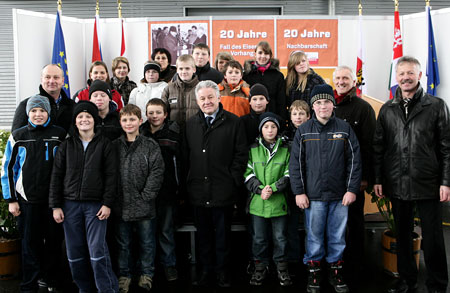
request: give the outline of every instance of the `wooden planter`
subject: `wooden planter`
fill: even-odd
[[[19,272],[20,268],[20,239],[9,240],[0,239],[0,280],[6,280],[11,279],[17,276]]]
[[[395,277],[399,277],[397,266],[397,249],[396,238],[392,234],[390,230],[385,230],[382,235],[382,255],[383,267],[384,271],[391,275]],[[416,262],[418,268],[419,266],[420,251],[421,237],[417,233],[413,232],[413,247],[414,255]]]

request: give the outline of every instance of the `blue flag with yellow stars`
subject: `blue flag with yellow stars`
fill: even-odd
[[[61,25],[60,18],[60,13],[58,10],[56,19],[55,30],[53,47],[52,62],[54,64],[58,64],[62,69],[64,73],[64,82],[63,89],[68,97],[70,98],[70,91],[68,73],[67,62],[67,58],[66,54],[64,37]]]
[[[428,24],[428,52],[427,69],[426,73],[427,77],[427,93],[432,95],[436,95],[436,88],[440,83],[438,65],[436,52],[434,36],[430,11],[430,7],[428,5],[426,8],[427,12]]]

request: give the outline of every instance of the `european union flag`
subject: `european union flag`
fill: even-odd
[[[61,12],[57,11],[57,17],[56,19],[55,30],[53,48],[52,63],[57,64],[61,67],[64,73],[64,82],[63,89],[69,98],[71,97],[70,94],[69,80],[68,75],[67,60],[64,37],[61,25],[60,18],[60,13]]]
[[[427,93],[434,95],[436,94],[436,88],[440,83],[438,65],[436,52],[432,22],[430,11],[430,7],[428,5],[426,8],[427,12],[428,22],[428,54],[427,69],[426,73],[427,77]]]

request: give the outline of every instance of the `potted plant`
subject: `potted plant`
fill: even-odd
[[[381,216],[382,216],[387,225],[387,229],[383,232],[382,237],[382,257],[383,267],[386,272],[392,276],[399,277],[397,266],[397,247],[396,242],[397,228],[394,219],[391,202],[389,198],[385,196],[386,197],[381,198],[376,195],[373,189],[369,189],[367,192],[371,195],[371,202],[376,204]],[[421,236],[414,232],[413,233],[413,248],[417,265],[418,267],[419,265]]]
[[[2,280],[12,278],[18,274],[20,267],[20,244],[19,233],[16,220],[14,216],[9,211],[8,203],[3,198],[3,193],[0,184],[0,194],[1,192],[0,201],[0,279]],[[4,131],[0,131],[0,161],[3,157],[3,153],[5,149],[7,141],[9,137],[9,132]]]

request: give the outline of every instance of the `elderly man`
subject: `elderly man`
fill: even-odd
[[[244,130],[240,125],[238,117],[224,109],[220,103],[220,96],[217,84],[211,81],[202,81],[195,87],[196,101],[201,111],[187,121],[183,146],[183,154],[187,177],[186,183],[190,201],[194,208],[194,219],[197,230],[197,239],[201,272],[198,282],[200,286],[209,286],[214,270],[217,274],[217,284],[221,287],[230,287],[229,270],[231,222],[233,204],[235,203],[238,187],[243,184],[243,178],[248,156]]]
[[[422,244],[427,272],[426,286],[430,292],[446,292],[448,283],[448,275],[444,240],[443,236],[441,202],[450,201],[450,121],[448,108],[443,100],[425,93],[419,82],[422,74],[418,60],[412,57],[406,56],[400,58],[396,66],[396,79],[399,85],[393,99],[385,103],[381,109],[378,118],[373,143],[374,151],[375,183],[374,188],[377,196],[381,197],[388,196],[392,203],[395,222],[397,226],[397,262],[400,278],[395,287],[388,292],[415,292],[417,285],[418,268],[415,263],[412,246],[412,240],[414,209],[416,207],[421,220],[422,234],[423,240]]]
[[[50,118],[51,123],[52,123],[63,128],[68,132],[72,121],[72,111],[75,103],[68,97],[62,89],[64,82],[64,74],[62,69],[56,64],[48,64],[41,70],[41,84],[39,87],[39,93],[40,95],[48,98],[51,107]],[[28,117],[26,111],[26,105],[29,98],[27,98],[20,103],[17,108],[14,117],[12,127],[12,131],[28,124]]]
[[[349,280],[351,285],[359,279],[358,276],[364,255],[364,204],[365,198],[364,191],[371,180],[371,150],[372,140],[375,129],[376,120],[374,111],[371,105],[356,95],[356,77],[351,68],[347,66],[338,66],[333,74],[333,80],[335,87],[334,94],[336,102],[336,107],[335,111],[336,117],[340,118],[350,124],[358,139],[360,146],[360,150],[362,162],[362,178],[360,190],[354,203],[349,208],[347,227],[348,227],[347,242],[344,259],[348,262],[347,267],[352,280]]]

